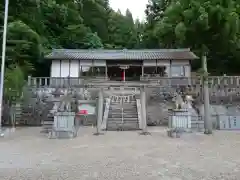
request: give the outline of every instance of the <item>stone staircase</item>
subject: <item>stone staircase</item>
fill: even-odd
[[[15,122],[19,124],[25,125],[25,124],[24,120],[22,116],[23,116],[23,111],[22,110],[23,104],[21,103],[17,103],[15,106]]]
[[[54,122],[54,116],[52,114],[48,114],[47,118],[43,120],[45,121],[42,122],[42,128],[41,132],[44,133],[48,133],[52,130]]]
[[[139,128],[139,121],[138,114],[136,97],[134,95],[128,94],[129,95],[123,94],[125,95],[113,96],[111,98],[108,116],[107,121],[107,125],[106,130],[113,131],[117,130],[121,131],[132,130],[138,130]]]

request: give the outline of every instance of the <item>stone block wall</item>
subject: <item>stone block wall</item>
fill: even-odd
[[[152,101],[150,101],[147,105],[147,125],[152,126],[167,125],[168,123],[168,109],[171,109],[173,106],[174,105],[170,102]]]

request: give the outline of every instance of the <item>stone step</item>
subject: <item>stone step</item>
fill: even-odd
[[[52,121],[43,121],[43,123],[41,124],[46,125],[53,125],[54,122]]]
[[[138,118],[134,117],[130,118],[131,117],[126,117],[128,118],[123,119],[123,122],[137,122],[138,124]],[[117,122],[122,123],[122,118],[108,118],[108,123],[113,122]]]
[[[109,114],[108,117],[114,117],[115,118],[120,117],[124,116],[122,117],[127,117],[127,116],[131,117],[135,116],[133,117],[138,117],[138,114],[137,113],[134,113],[130,114]]]
[[[129,112],[125,111],[111,111],[110,110],[109,115],[123,115],[121,114],[126,115],[132,115],[139,114],[135,111],[127,111]]]
[[[109,114],[112,113],[113,114],[117,114],[122,113],[120,114],[125,113],[137,113],[137,109],[109,109]]]
[[[117,123],[121,123],[130,122],[130,123],[135,122],[133,123],[138,123],[138,119],[136,118],[127,118],[123,119],[123,120],[122,122],[122,118],[109,118],[108,121],[108,123],[117,122]]]
[[[114,110],[112,111],[117,110],[135,110],[136,112],[137,108],[138,107],[133,107],[129,108],[123,107],[124,108],[120,107],[110,107],[109,110]]]
[[[132,104],[136,103],[136,100],[132,100],[127,102],[117,101],[112,101],[109,103],[114,104]]]
[[[129,105],[130,104],[126,105],[111,105],[110,103],[110,107],[114,107],[118,108],[116,107],[123,108],[121,107],[127,108],[136,107],[137,104],[133,104]]]
[[[112,123],[123,124],[127,123],[134,124],[138,124],[138,120],[136,118],[130,119],[128,118],[127,120],[123,120],[123,121],[122,123],[122,119],[118,118],[120,119],[112,119],[110,118],[107,124],[114,124]]]
[[[133,112],[137,112],[137,109],[109,109],[109,112],[117,112],[115,113],[120,112],[118,113],[123,112],[127,112],[125,113],[131,112],[129,113]]]
[[[192,121],[191,124],[191,128],[194,129],[204,129],[204,121]]]
[[[126,131],[135,130],[139,130],[139,128],[138,124],[128,124],[124,123],[126,124],[112,124],[107,126],[107,130],[110,131]]]
[[[136,103],[132,104],[110,104],[111,107],[134,107],[138,104]]]
[[[130,110],[123,109],[125,110],[121,110],[117,109],[119,110],[109,110],[109,114],[117,114],[121,113],[122,115],[122,113],[126,114],[131,113],[129,114],[136,113],[137,113],[137,110],[135,109],[130,109],[132,110],[128,109]]]
[[[123,126],[128,127],[139,128],[139,127],[138,123],[134,123],[128,122],[124,123],[120,123],[114,122],[116,123],[111,123],[106,126],[109,127],[116,127]]]
[[[137,130],[139,129],[137,104],[136,99],[132,99],[131,102],[126,103],[125,101],[123,104],[119,102],[111,102],[109,109],[108,119],[107,124],[107,130]]]
[[[122,116],[118,117],[109,117],[108,120],[114,120],[115,119],[117,120],[120,119],[118,120],[122,119]],[[125,117],[125,120],[131,119],[129,120],[134,119],[138,119],[137,115],[136,117],[129,116],[131,117]]]
[[[123,101],[111,101],[111,104],[131,104],[136,103],[136,100],[132,100],[127,102]]]
[[[129,108],[132,107],[136,107],[136,104],[134,104],[128,105],[130,104],[126,105],[114,105],[110,104],[110,107],[120,107],[118,108],[123,107],[127,108],[125,107]]]
[[[123,124],[123,126],[134,127],[134,128],[139,127],[139,124],[135,122],[127,122],[123,123],[115,122],[111,122],[113,123],[108,123],[107,126],[108,127],[122,126]]]
[[[109,109],[110,112],[127,112],[125,113],[132,112],[137,112],[137,108],[128,109],[124,109],[120,108],[122,109]]]
[[[54,122],[54,119],[50,118],[47,118],[43,121],[46,122]]]
[[[53,124],[47,124],[49,125],[46,124],[42,126],[44,130],[45,129],[49,129],[53,127]]]
[[[135,106],[136,104],[136,102],[132,102],[134,103],[122,103],[124,104],[120,103],[110,103],[111,106]]]
[[[135,111],[131,111],[133,112],[109,112],[108,115],[117,116],[121,116],[121,118],[123,114],[123,116],[126,115],[131,115],[129,116],[134,115],[135,115],[139,114]]]
[[[110,107],[136,107],[137,104],[135,103],[133,104],[121,104],[123,105],[119,104],[110,104]]]
[[[129,108],[125,107],[110,107],[109,110],[114,111],[118,110],[116,111],[123,111],[121,110],[128,111],[134,111],[132,110],[137,111],[137,107],[133,107]]]
[[[122,118],[122,116],[110,116],[109,115],[108,119],[117,119],[122,120],[123,119],[125,121],[127,119],[134,119],[138,120],[138,116],[136,115],[125,115],[127,116],[123,116],[124,117]]]

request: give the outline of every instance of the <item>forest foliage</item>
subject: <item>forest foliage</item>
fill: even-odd
[[[109,6],[109,0],[11,0],[9,7],[9,20],[8,27],[6,59],[7,64],[8,79],[13,79],[14,73],[19,73],[19,69],[25,77],[29,74],[36,76],[48,76],[49,70],[49,62],[43,58],[46,53],[55,48],[67,48],[71,49],[82,48],[86,49],[93,48],[119,49],[166,48],[190,48],[199,56],[207,53],[209,70],[213,74],[239,74],[240,60],[240,0],[150,0],[146,7],[146,21],[134,20],[130,11],[122,12],[118,11],[116,12]],[[4,1],[0,1],[0,23],[3,24],[4,10]],[[194,62],[193,66],[198,69],[200,65],[200,60]]]
[[[103,48],[111,49],[115,48],[120,49],[126,48],[130,49],[135,48],[139,48],[139,33],[138,28],[135,24],[131,13],[128,9],[123,15],[120,11],[116,12],[109,6],[108,0],[23,0],[11,0],[9,6],[9,14],[7,32],[6,65],[7,68],[5,81],[5,92],[8,92],[9,88],[18,91],[18,84],[16,88],[11,82],[16,83],[16,75],[22,80],[22,73],[25,78],[29,75],[38,76],[49,76],[49,72],[50,62],[43,59],[45,54],[49,53],[51,49],[58,48],[76,49]],[[3,25],[4,17],[4,1],[0,1],[0,24]],[[0,36],[2,42],[2,32]],[[1,26],[1,32],[4,26]],[[23,84],[19,81],[19,85]]]
[[[147,22],[144,31],[144,36],[143,40],[146,48],[171,48],[190,47],[200,58],[203,54],[207,54],[209,71],[213,74],[239,74],[240,60],[240,0],[150,0],[146,10],[147,18]],[[200,68],[200,61],[195,61],[193,65],[194,68]]]

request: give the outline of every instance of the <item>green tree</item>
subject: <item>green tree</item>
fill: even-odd
[[[4,94],[5,98],[11,101],[13,97],[15,102],[16,99],[17,100],[18,100],[22,97],[23,87],[25,83],[24,78],[24,74],[22,70],[19,66],[15,65],[11,65],[10,67],[6,69],[5,73],[4,88]]]
[[[84,23],[89,27],[90,27],[93,33],[97,33],[104,43],[108,41],[108,9],[106,8],[108,4],[106,1],[100,0],[92,1],[94,0],[84,0],[83,3],[82,13],[81,13],[84,20]]]
[[[170,48],[190,47],[192,49],[200,56],[205,53],[208,53],[208,63],[211,71],[224,72],[235,72],[240,71],[235,68],[239,64],[239,60],[237,60],[239,56],[238,52],[239,44],[239,6],[236,0],[232,0],[224,1],[220,0],[212,1],[202,0],[198,1],[194,0],[182,0],[178,1],[172,1],[171,3],[167,3],[167,6],[160,15],[155,12],[156,16],[154,19],[153,29],[154,35],[158,40],[161,47]],[[200,63],[198,63],[199,68]]]
[[[84,39],[84,47],[88,49],[94,49],[103,48],[103,45],[101,40],[96,33],[89,33],[89,35],[88,33]]]
[[[135,24],[131,13],[129,10],[124,14],[113,11],[109,4],[109,0],[33,0],[26,0],[22,1],[16,0],[11,0],[9,6],[9,23],[8,27],[6,61],[7,67],[11,71],[11,66],[16,65],[22,69],[25,77],[29,74],[37,76],[49,76],[49,69],[50,63],[43,58],[45,54],[49,53],[52,49],[57,48],[79,49],[86,48],[117,48],[121,49],[128,48],[139,48],[140,39],[142,32],[142,27],[140,23]],[[0,23],[3,24],[4,5],[4,1],[0,1]],[[2,41],[2,34],[0,34],[0,37]]]
[[[15,22],[10,22],[8,25],[8,34],[6,58],[7,58],[7,67],[9,67],[16,64],[20,67],[22,68],[23,72],[30,72],[34,70],[34,61],[38,60],[41,55],[41,39],[39,35],[32,29],[27,25],[21,21],[13,21]]]
[[[166,8],[168,7],[172,0],[149,0],[149,3],[147,4],[145,12],[147,17],[147,22],[145,25],[145,27],[143,33],[143,39],[145,48],[159,48],[163,45],[160,45],[160,42],[158,38],[154,33],[154,29],[156,25],[157,22],[163,18]]]
[[[128,10],[127,9],[126,16],[123,15],[119,12],[115,13],[117,12],[112,11],[109,15],[109,21],[108,25],[109,33],[109,42],[114,45],[112,46],[115,47],[122,48],[126,48],[130,49],[135,48],[138,39],[137,34],[136,26],[135,26],[133,21],[131,12]]]

